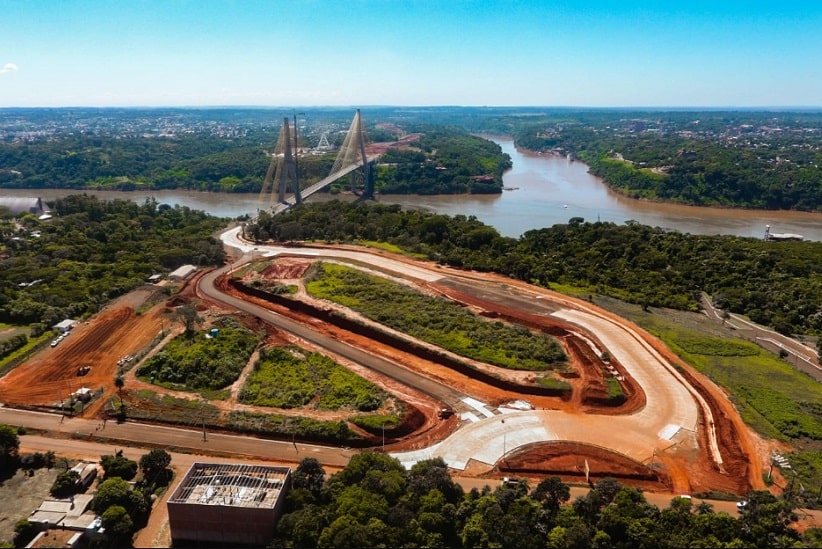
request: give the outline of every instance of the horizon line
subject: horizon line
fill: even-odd
[[[723,105],[679,106],[675,105],[661,106],[618,106],[552,105],[473,105],[448,104],[428,105],[400,104],[342,105],[303,104],[283,105],[209,104],[199,105],[73,105],[49,106],[0,106],[0,110],[47,109],[132,109],[136,110],[167,109],[248,109],[269,110],[286,109],[291,110],[301,108],[327,109],[374,108],[382,109],[389,108],[437,109],[448,108],[475,109],[546,109],[569,110],[658,110],[699,111],[710,110],[714,111],[731,110],[758,111],[814,111],[822,111],[822,105],[767,105],[757,106]]]

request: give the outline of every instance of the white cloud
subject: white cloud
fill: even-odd
[[[14,63],[10,62],[3,65],[0,69],[0,74],[19,71],[18,70],[18,66]]]

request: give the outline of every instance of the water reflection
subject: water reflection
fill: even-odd
[[[645,225],[694,234],[714,235],[719,234],[763,238],[766,225],[771,225],[773,232],[803,234],[807,240],[822,241],[822,213],[719,209],[655,203],[630,199],[613,192],[597,178],[589,174],[585,164],[547,155],[524,153],[515,148],[511,139],[494,137],[494,139],[513,159],[513,168],[504,175],[504,186],[514,190],[506,190],[500,195],[449,195],[427,196],[385,195],[378,197],[381,202],[428,210],[449,215],[460,214],[474,216],[483,222],[494,227],[504,236],[518,237],[526,231],[568,222],[571,217],[581,217],[588,221],[605,221],[621,224],[631,219]],[[94,191],[89,193],[106,200],[118,198],[142,202],[151,196],[161,203],[186,205],[222,217],[236,217],[247,214],[252,215],[269,205],[255,194],[222,194],[175,190],[147,192]],[[39,196],[47,201],[79,191],[47,189],[43,190],[1,190],[3,196]],[[316,195],[308,201],[336,199],[329,195]]]

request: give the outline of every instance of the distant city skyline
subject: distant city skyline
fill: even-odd
[[[0,0],[0,107],[313,106],[399,105],[424,106],[697,107],[821,107],[822,101],[822,3],[791,0],[772,2],[727,0],[695,1],[451,0],[133,0]]]

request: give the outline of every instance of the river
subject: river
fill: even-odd
[[[549,155],[538,155],[517,150],[510,138],[493,137],[495,141],[512,157],[513,167],[502,177],[506,190],[500,195],[381,195],[379,202],[390,204],[396,203],[409,208],[420,208],[448,215],[472,215],[496,229],[504,236],[519,237],[526,231],[568,222],[571,217],[581,217],[588,221],[605,221],[620,224],[633,220],[646,225],[693,234],[712,235],[718,234],[762,238],[768,224],[774,233],[795,233],[803,235],[807,240],[822,241],[822,213],[708,208],[657,203],[630,199],[613,192],[598,178],[589,174],[585,164]],[[255,213],[267,204],[260,202],[257,194],[225,194],[175,190],[171,191],[87,191],[103,199],[124,199],[141,202],[152,195],[160,203],[184,205],[223,217],[234,217]],[[15,190],[2,189],[2,196],[39,196],[46,201],[78,192],[63,189]],[[314,195],[310,200],[329,200],[331,195]]]

